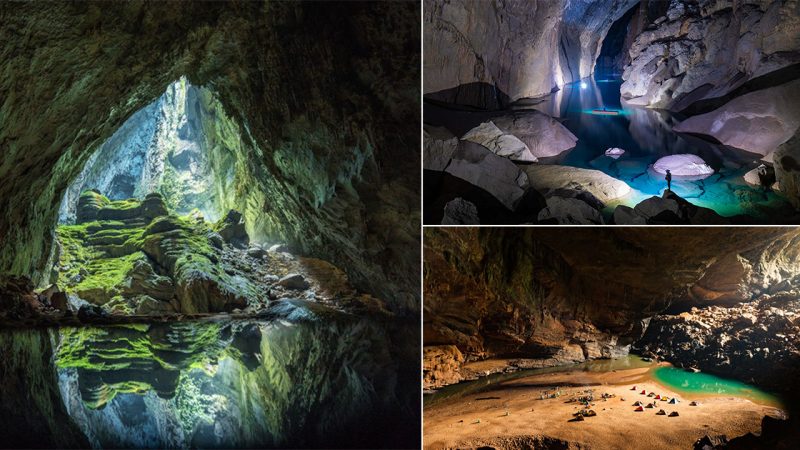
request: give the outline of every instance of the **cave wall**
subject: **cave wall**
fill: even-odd
[[[629,51],[631,62],[624,70],[621,95],[629,104],[680,111],[699,100],[724,96],[749,80],[780,69],[800,61],[800,4],[792,0],[749,0],[734,2],[711,0],[690,1],[675,0],[661,3],[669,5],[663,16],[657,17],[634,41]]]
[[[635,4],[636,0],[568,1],[494,0],[490,1],[470,0],[455,1],[441,0],[426,0],[423,4],[424,85],[423,90],[427,98],[441,101],[490,109],[501,108],[520,98],[546,95],[566,84],[591,75],[605,35],[613,23]]]
[[[650,317],[663,311],[672,304],[692,299],[698,284],[718,288],[748,286],[750,295],[769,290],[773,285],[800,273],[797,261],[798,231],[791,228],[684,228],[568,229],[486,229],[425,229],[423,285],[425,294],[424,315],[424,345],[429,346],[455,346],[466,360],[500,357],[517,357],[553,360],[560,363],[627,353],[630,344],[640,337]],[[749,268],[738,273],[739,279],[730,279],[730,255],[749,261]],[[709,294],[704,299],[707,305],[718,298]]]
[[[332,4],[231,2],[207,3],[4,3],[0,4],[0,72],[0,146],[3,156],[0,162],[0,203],[0,273],[41,276],[49,252],[60,199],[92,153],[135,112],[159,97],[171,82],[185,75],[191,83],[214,90],[230,118],[241,126],[244,173],[251,177],[237,187],[244,211],[254,217],[252,226],[266,237],[289,242],[301,252],[327,259],[344,268],[357,286],[388,299],[399,309],[419,307],[416,249],[419,241],[419,141],[418,130],[419,4],[383,4],[356,3]]]

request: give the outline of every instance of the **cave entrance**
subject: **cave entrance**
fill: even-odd
[[[595,65],[595,78],[599,80],[608,79],[617,79],[621,78],[623,69],[629,62],[628,50],[638,33],[630,33],[632,27],[640,28],[640,5],[636,4],[618,19],[614,22],[603,40],[602,46]]]
[[[109,138],[96,151],[64,194],[59,211],[59,224],[75,223],[80,193],[93,188],[111,200],[142,199],[148,194],[155,192],[161,194],[169,210],[182,215],[198,212],[208,221],[218,221],[234,204],[236,155],[241,154],[241,140],[238,127],[227,118],[221,105],[212,91],[191,84],[183,77],[169,85],[160,97],[134,114]]]

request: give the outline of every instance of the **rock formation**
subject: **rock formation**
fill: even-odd
[[[673,127],[675,131],[707,135],[724,144],[763,156],[770,156],[776,148],[790,139],[800,127],[800,79],[780,86],[760,90],[737,97],[711,112],[691,117]]]
[[[0,166],[0,202],[5,206],[0,217],[0,274],[30,276],[37,284],[44,278],[60,200],[92,155],[128,118],[160,97],[170,84],[184,76],[190,84],[210,89],[240,133],[241,149],[236,155],[242,177],[233,193],[253,239],[290,243],[300,254],[328,259],[346,270],[355,286],[391,301],[393,309],[414,311],[419,304],[418,254],[411,250],[419,245],[418,209],[419,201],[419,115],[419,7],[410,3],[325,5],[255,2],[227,2],[196,4],[158,3],[115,4],[83,2],[51,4],[1,4],[0,59],[2,65],[0,132],[4,160]]]
[[[470,362],[488,358],[501,358],[499,366],[538,367],[625,354],[644,333],[650,319],[671,307],[729,306],[732,301],[750,301],[763,295],[774,296],[782,289],[795,289],[799,274],[797,242],[800,238],[796,230],[775,228],[666,228],[578,229],[520,229],[516,228],[486,229],[451,228],[447,229],[426,229],[424,253],[424,288],[426,295],[424,322],[426,381],[430,388],[473,376],[469,369]]]
[[[215,224],[207,223],[199,216],[170,214],[159,194],[148,194],[142,202],[133,199],[112,201],[95,191],[86,191],[81,195],[78,210],[78,224],[58,226],[56,234],[59,252],[55,265],[55,276],[50,281],[60,287],[71,298],[70,305],[55,306],[51,295],[43,302],[63,311],[77,309],[85,302],[102,307],[98,312],[119,315],[159,315],[241,311],[253,313],[265,308],[273,301],[289,297],[299,297],[334,303],[340,306],[373,303],[381,306],[381,301],[356,292],[340,269],[326,262],[310,258],[296,258],[287,252],[270,252],[256,245],[248,247],[249,239],[240,213],[232,210]],[[15,304],[35,304],[34,299],[26,302],[18,300]]]
[[[423,91],[427,98],[452,103],[490,109],[501,108],[520,98],[546,95],[565,84],[591,75],[605,34],[614,22],[637,2],[633,0],[609,0],[596,2],[574,1],[552,1],[531,3],[527,1],[481,1],[449,2],[441,0],[426,0],[423,5],[423,20],[424,52],[423,71],[425,75]]]
[[[703,159],[696,155],[690,154],[678,154],[674,155],[669,155],[658,159],[652,166],[653,170],[658,174],[665,175],[668,170],[675,177],[685,177],[694,179],[707,177],[714,173],[713,169],[705,163]]]
[[[623,198],[631,192],[630,187],[624,182],[609,176],[600,171],[559,165],[535,165],[524,168],[530,183],[530,185],[546,195],[550,191],[561,189],[570,189],[588,192],[602,203],[606,203]]]
[[[683,224],[702,225],[722,225],[732,223],[729,219],[721,216],[714,211],[708,208],[699,207],[682,198],[673,192],[665,190],[661,197],[655,196],[646,199],[639,203],[633,208],[624,205],[620,205],[615,208],[613,215],[613,222],[618,225],[640,225],[644,224],[677,225]]]
[[[779,1],[727,3],[710,0],[694,2],[676,0],[670,2],[666,12],[635,38],[630,48],[631,63],[625,68],[621,93],[628,103],[638,105],[679,111],[700,100],[724,96],[752,79],[799,62],[797,51],[800,47],[800,24],[794,2]]]

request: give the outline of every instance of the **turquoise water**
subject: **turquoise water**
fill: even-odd
[[[781,403],[778,397],[741,382],[720,377],[705,373],[694,373],[672,367],[658,367],[650,372],[653,380],[671,389],[688,396],[697,395],[715,395],[741,397],[757,403],[779,406]]]
[[[429,395],[425,395],[423,401],[426,408],[442,401],[456,399],[476,395],[496,389],[510,381],[537,375],[556,373],[574,373],[578,375],[582,372],[607,372],[648,367],[652,368],[644,376],[687,397],[714,396],[729,396],[743,398],[757,403],[783,408],[780,398],[745,383],[705,373],[696,373],[672,367],[659,366],[653,362],[648,362],[635,355],[628,355],[627,357],[601,360],[594,360],[574,365],[524,370],[508,373],[493,374],[473,381],[464,382],[444,387]],[[580,377],[576,376],[574,381],[579,382]]]
[[[532,105],[521,102],[527,108],[531,107],[562,119],[565,126],[579,139],[575,148],[565,154],[546,162],[599,170],[630,185],[634,193],[619,203],[631,206],[654,195],[661,195],[667,186],[664,177],[647,168],[663,156],[686,153],[699,156],[716,171],[710,177],[700,180],[674,178],[672,184],[672,191],[696,205],[710,208],[724,216],[745,214],[766,220],[775,215],[775,209],[786,208],[786,202],[777,194],[747,185],[742,177],[746,172],[759,165],[759,156],[721,145],[717,145],[695,137],[672,132],[672,126],[680,121],[669,112],[623,105],[620,100],[620,80],[597,80],[587,79],[582,83],[569,84],[543,101]],[[617,160],[604,155],[605,150],[612,147],[623,148],[626,153]],[[619,115],[614,116],[595,114],[593,109],[619,110]]]

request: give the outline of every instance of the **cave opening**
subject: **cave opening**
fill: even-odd
[[[419,280],[418,161],[419,10],[414,4],[235,2],[34,3],[0,4],[2,46],[0,200],[4,207],[0,217],[0,378],[8,389],[0,402],[0,441],[13,448],[155,448],[418,447],[418,345]]]
[[[611,25],[602,42],[601,49],[595,63],[594,76],[597,80],[620,79],[625,66],[630,63],[630,57],[627,50],[631,45],[636,36],[634,29],[641,28],[642,16],[639,2],[627,11]]]
[[[80,194],[93,189],[113,201],[130,199],[143,200],[147,194],[159,193],[170,210],[181,216],[196,212],[209,222],[216,222],[230,209],[234,209],[236,184],[243,181],[236,171],[242,154],[242,143],[238,125],[230,119],[214,93],[208,89],[192,85],[184,76],[169,85],[161,96],[129,117],[89,158],[80,172],[65,191],[59,210],[59,224],[75,224]]]

